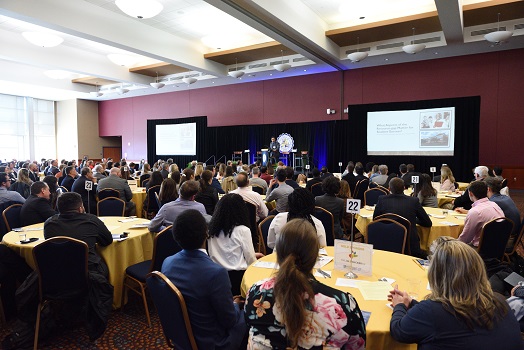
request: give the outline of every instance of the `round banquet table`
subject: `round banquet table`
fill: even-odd
[[[331,272],[332,278],[316,277],[318,281],[332,287],[352,294],[356,299],[361,310],[372,313],[366,326],[366,349],[386,349],[390,350],[403,349],[417,349],[416,344],[405,344],[395,341],[390,335],[390,322],[392,311],[387,305],[387,295],[384,296],[384,300],[365,300],[357,288],[335,286],[337,278],[343,278],[345,272],[334,270],[334,260],[326,265],[321,269]],[[417,293],[422,298],[428,294],[427,286],[428,282],[426,270],[414,261],[414,257],[374,249],[373,258],[373,276],[359,276],[357,280],[376,281],[380,278],[385,277],[394,279],[401,290],[408,290],[407,279],[417,279],[421,281]],[[252,265],[245,271],[241,286],[241,292],[244,297],[250,287],[257,281],[271,276],[276,271],[268,268],[260,268]],[[258,261],[265,261],[276,262],[276,254],[269,254]],[[325,247],[328,256],[334,256],[334,247]]]
[[[448,203],[450,203],[457,197],[453,197],[450,195],[454,195],[453,193],[446,191],[437,191],[437,195],[438,205],[439,208],[442,208],[442,206]],[[407,189],[404,191],[404,195],[411,196],[413,192],[413,189],[409,188],[411,189]]]
[[[147,193],[145,187],[138,187],[132,190],[132,197],[131,201],[135,203],[136,207],[136,216],[140,218],[142,217],[143,204],[146,198]]]
[[[109,281],[114,287],[113,308],[119,308],[121,305],[121,298],[125,271],[128,266],[147,260],[152,259],[153,249],[153,234],[149,232],[147,228],[131,228],[134,224],[148,222],[148,220],[142,219],[126,222],[118,222],[126,218],[120,217],[100,217],[112,234],[120,234],[125,231],[129,232],[128,239],[121,241],[115,241],[110,245],[105,247],[97,246],[97,250],[108,266],[109,272]],[[6,245],[25,259],[29,266],[34,269],[35,265],[32,253],[33,247],[44,240],[43,227],[44,223],[39,223],[22,228],[26,234],[28,239],[34,237],[39,239],[38,241],[26,244],[20,244],[19,239],[19,232],[10,231],[3,238],[2,243]]]
[[[465,214],[460,214],[451,210],[448,211],[448,215],[444,218],[437,218],[431,215],[435,215],[443,216],[443,210],[438,208],[423,207],[430,217],[432,222],[432,227],[422,227],[417,224],[417,230],[420,237],[420,245],[422,250],[429,250],[429,247],[435,239],[441,236],[450,236],[456,238],[459,236],[463,229],[464,225]],[[365,237],[367,234],[367,226],[373,219],[373,206],[370,210],[362,208],[357,216],[357,221],[355,226]],[[455,227],[445,223],[446,221],[457,225]]]

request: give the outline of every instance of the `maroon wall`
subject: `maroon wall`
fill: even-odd
[[[480,164],[498,164],[516,168],[523,167],[524,137],[520,136],[524,128],[524,99],[521,95],[524,90],[524,49],[499,52],[369,68],[280,79],[240,84],[99,102],[100,136],[122,136],[122,151],[131,159],[145,158],[147,152],[146,141],[146,119],[177,118],[206,115],[210,126],[299,122],[339,119],[341,105],[447,98],[481,95],[480,144]],[[336,109],[337,113],[330,116],[326,115],[326,108]]]

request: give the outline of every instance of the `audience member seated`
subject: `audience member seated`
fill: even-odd
[[[87,212],[96,215],[97,211],[97,202],[96,198],[97,186],[97,178],[93,174],[92,170],[88,167],[81,168],[81,176],[76,179],[73,184],[71,191],[80,194],[82,198],[83,205]],[[92,188],[89,192],[85,187],[86,181],[92,181]]]
[[[0,243],[0,299],[2,303],[5,316],[7,320],[8,320],[16,316],[16,309],[15,292],[17,288],[17,284],[22,284],[23,282],[32,271],[23,258],[6,246]]]
[[[300,188],[301,187],[305,187],[305,186],[307,182],[307,178],[305,174],[300,173],[300,174],[297,175],[297,177],[296,181]]]
[[[428,273],[429,286],[432,292],[423,300],[419,302],[411,298],[407,292],[399,290],[397,285],[388,297],[394,308],[390,324],[391,335],[395,340],[405,343],[417,343],[419,349],[464,349],[487,350],[504,348],[505,350],[522,349],[523,345],[518,323],[503,297],[493,291],[488,281],[484,263],[476,251],[462,242],[455,240],[439,243],[432,257]]]
[[[321,178],[323,179],[329,176],[333,176],[333,174],[329,172],[328,168],[326,166],[322,166],[321,169]]]
[[[172,179],[168,177],[162,182],[159,193],[158,194],[159,200],[161,205],[163,205],[176,200],[178,197],[178,192],[175,181]]]
[[[34,163],[30,163],[28,167],[28,173],[29,177],[32,182],[39,181],[40,177],[39,176],[38,165]]]
[[[276,174],[276,179],[271,179],[266,197],[266,202],[276,201],[276,208],[270,213],[271,215],[279,213],[288,211],[288,198],[289,194],[293,192],[293,188],[286,183],[286,174],[284,169],[279,169]],[[278,183],[278,187],[273,190],[272,187],[276,183]]]
[[[321,183],[323,179],[320,176],[320,171],[318,168],[314,168],[312,171],[312,179],[308,180],[306,184],[306,189],[310,191],[312,186],[317,183]]]
[[[516,286],[511,290],[511,295],[509,299],[507,299],[508,304],[511,310],[514,314],[516,318],[519,323],[521,333],[524,332],[524,286],[520,284]]]
[[[106,176],[103,165],[99,164],[93,168],[94,172],[93,171],[93,176],[99,180],[105,178]]]
[[[399,172],[398,176],[399,178],[403,178],[403,177],[407,172],[407,165],[403,163],[401,164],[400,164],[399,168]]]
[[[440,185],[440,191],[455,191],[455,179],[451,170],[448,166],[442,166],[441,168]]]
[[[370,173],[369,174],[368,172],[370,183],[372,179],[380,175],[381,174],[379,170],[379,165],[375,164],[375,166],[374,164]]]
[[[249,265],[256,261],[256,254],[253,246],[249,218],[249,214],[243,198],[239,195],[231,192],[220,199],[209,225],[209,232],[208,247],[209,255],[213,261],[228,270],[232,286],[232,292],[235,296],[240,294],[240,286],[243,274]]]
[[[169,169],[168,171],[169,165],[169,163],[165,162],[167,163],[163,163],[161,167],[160,174],[162,175],[163,179],[167,178],[169,174]]]
[[[311,273],[318,258],[319,244],[314,228],[308,219],[294,219],[285,224],[276,242],[276,254],[279,267],[275,276],[256,282],[249,290],[245,303],[246,321],[250,327],[248,345],[248,349],[328,349],[364,349],[366,336],[365,323],[358,304],[351,294],[327,286],[317,281]]]
[[[391,213],[399,215],[410,221],[411,225],[411,229],[409,233],[410,255],[416,256],[422,258],[426,258],[426,253],[420,249],[420,240],[416,226],[418,224],[423,227],[432,227],[432,222],[428,215],[424,210],[417,198],[404,195],[404,181],[399,178],[395,178],[390,181],[389,185],[390,195],[380,197],[373,213],[373,219],[382,214]]]
[[[161,185],[164,179],[159,171],[153,171],[151,174],[151,175],[148,182],[145,187],[146,187],[146,192],[151,187],[157,186]]]
[[[212,179],[211,186],[215,188],[217,190],[218,194],[225,194],[224,190],[222,188],[220,181],[217,179],[216,174],[216,168],[212,165],[208,165],[205,169],[211,171],[212,175]]]
[[[249,185],[255,185],[259,186],[263,188],[263,194],[267,194],[268,184],[265,180],[260,177],[260,168],[258,167],[253,167],[252,171],[252,177],[249,181]]]
[[[286,172],[286,180],[285,182],[294,189],[300,187],[298,183],[297,182],[293,180],[294,174],[294,170],[292,167],[288,166],[284,168]]]
[[[267,166],[264,166],[260,167],[260,174],[261,172],[260,178],[261,178],[266,181],[267,185],[269,185],[269,183],[273,177],[268,173],[268,168]]]
[[[437,191],[433,187],[431,181],[431,177],[427,174],[424,173],[419,176],[419,183],[415,187],[415,192],[413,193],[415,197],[417,197],[420,203],[424,207],[429,207],[438,208]]]
[[[344,180],[349,184],[351,193],[353,193],[354,190],[357,182],[358,181],[354,172],[355,172],[355,167],[353,163],[354,162],[349,162],[347,168],[347,172],[343,177],[342,175],[342,180]]]
[[[121,199],[125,201],[126,203],[125,215],[128,216],[136,215],[136,205],[131,201],[132,197],[132,192],[127,181],[120,177],[120,168],[115,167],[112,168],[108,177],[100,180],[97,187],[97,191],[99,192],[104,189],[109,188],[114,189],[118,191]]]
[[[230,192],[231,193],[239,194],[243,199],[245,201],[252,204],[256,207],[256,223],[268,216],[268,210],[266,205],[263,201],[261,196],[259,193],[255,192],[249,187],[248,176],[247,172],[240,172],[236,178],[236,183],[238,188]]]
[[[387,176],[388,171],[388,167],[385,165],[383,164],[378,167],[379,175],[371,177],[370,181],[383,186],[386,182],[388,179],[388,174]]]
[[[57,213],[52,209],[50,199],[51,194],[48,185],[44,182],[38,181],[31,184],[31,194],[22,207],[20,213],[21,222],[22,226],[26,226],[44,222],[50,217]]]
[[[334,223],[334,233],[336,238],[339,239],[343,237],[343,231],[341,227],[341,218],[344,217],[346,202],[344,199],[339,198],[338,199],[336,195],[340,192],[340,180],[334,176],[330,176],[325,178],[322,183],[322,189],[325,193],[324,195],[315,197],[315,205],[323,208],[329,211],[333,215]]]
[[[419,176],[420,174],[416,172],[415,173],[415,168],[413,164],[408,164],[407,167],[407,173],[401,177],[404,182],[404,184],[406,189],[412,186],[412,176]]]
[[[161,271],[181,292],[185,300],[194,337],[199,349],[233,350],[246,348],[245,341],[247,326],[244,320],[244,312],[238,304],[240,301],[237,297],[234,301],[231,291],[231,286],[226,269],[212,261],[205,250],[207,237],[207,227],[206,222],[199,211],[189,209],[178,215],[173,224],[173,236],[183,250],[176,254],[165,259]],[[194,181],[187,181],[182,187],[183,191],[186,184]]]
[[[12,183],[10,187],[9,188],[10,191],[15,191],[19,193],[23,197],[27,199],[29,196],[31,192],[30,187],[33,182],[29,177],[29,171],[26,169],[20,169],[18,172],[18,176],[16,182]]]
[[[57,199],[59,195],[61,192],[59,194],[58,183],[57,178],[51,175],[48,175],[44,177],[42,181],[46,183],[48,185],[50,192],[50,201],[49,199],[52,209],[54,210],[56,209],[56,205]]]
[[[280,213],[273,218],[268,231],[267,244],[268,247],[273,249],[278,238],[281,234],[282,229],[286,223],[296,218],[306,219],[309,222],[314,226],[320,247],[326,246],[326,233],[322,222],[315,217],[313,215],[315,207],[315,198],[311,192],[305,189],[299,188],[290,193],[288,198],[289,204],[289,211]]]
[[[76,168],[73,166],[67,166],[65,169],[65,178],[61,181],[61,186],[65,187],[70,193],[72,190],[72,186],[78,174]]]
[[[453,209],[466,210],[470,210],[473,203],[470,198],[469,193],[469,188],[464,191],[464,192],[460,197],[456,198],[453,202]],[[488,177],[488,173],[489,169],[485,166],[477,166],[474,171],[475,180],[480,181],[484,181],[484,179]]]
[[[15,191],[8,191],[9,187],[10,187],[11,181],[8,176],[5,172],[0,172],[0,205],[9,202],[14,202],[11,204],[20,203],[25,203],[25,198],[19,193]]]
[[[487,186],[487,196],[490,201],[496,203],[501,209],[506,217],[513,221],[514,225],[513,231],[510,238],[508,242],[508,246],[512,247],[514,243],[514,240],[519,233],[521,228],[521,215],[517,207],[513,201],[509,196],[500,195],[500,191],[502,187],[502,180],[496,177],[489,177],[484,180]]]
[[[237,186],[234,179],[234,171],[233,167],[228,165],[226,168],[225,174],[223,179],[222,180],[221,184],[222,188],[226,194],[233,190],[234,190],[238,187]]]
[[[496,218],[504,217],[504,213],[498,205],[494,201],[490,201],[487,197],[487,186],[485,182],[479,180],[471,183],[467,191],[471,202],[473,203],[472,208],[468,211],[461,208],[457,208],[456,211],[463,213],[467,213],[465,220],[463,231],[458,238],[461,241],[476,247],[479,245],[479,241],[482,228],[486,223]]]
[[[159,232],[166,227],[173,224],[179,214],[189,209],[194,209],[198,211],[209,220],[210,216],[206,212],[204,205],[195,201],[194,199],[199,190],[199,183],[193,180],[188,180],[181,185],[179,198],[162,206],[156,215],[149,223],[148,228],[150,232]]]
[[[208,170],[202,171],[201,177],[199,181],[200,185],[199,190],[195,197],[195,201],[203,204],[205,208],[208,215],[212,215],[219,200],[218,196],[218,192],[216,188],[212,186],[213,179],[212,172]]]

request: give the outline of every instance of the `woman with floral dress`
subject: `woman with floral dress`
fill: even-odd
[[[250,288],[245,305],[245,313],[246,321],[250,327],[248,349],[253,350],[285,349],[289,347],[295,349],[365,349],[365,324],[360,310],[353,296],[318,282],[311,273],[318,256],[319,245],[315,230],[310,222],[304,219],[293,219],[284,226],[275,246],[279,268],[276,276],[257,282]]]

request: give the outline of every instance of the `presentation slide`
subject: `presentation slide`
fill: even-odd
[[[367,155],[385,155],[452,156],[454,152],[454,121],[455,107],[450,107],[416,110],[410,110],[367,112]]]
[[[167,155],[171,156],[182,155],[196,155],[196,123],[185,123],[181,124],[156,124],[156,155]]]

